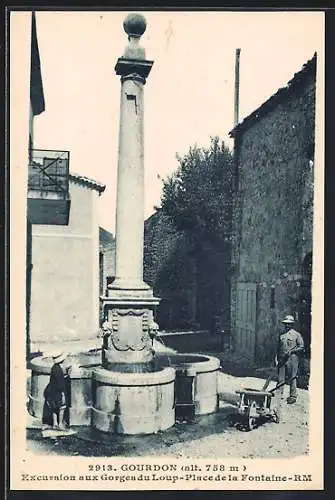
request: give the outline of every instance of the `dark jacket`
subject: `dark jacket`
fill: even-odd
[[[49,382],[44,391],[44,397],[46,401],[52,410],[57,411],[66,403],[65,399],[66,389],[66,375],[61,365],[55,362],[51,369],[50,378]]]
[[[288,331],[281,334],[278,341],[277,352],[277,358],[279,363],[285,362],[291,354],[302,354],[304,347],[304,342],[301,334],[292,328]]]

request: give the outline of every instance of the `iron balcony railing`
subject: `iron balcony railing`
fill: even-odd
[[[70,155],[69,151],[45,150],[37,149],[33,149],[30,154],[28,182],[28,192],[40,192],[42,196],[49,193],[63,199],[67,199],[69,195],[69,161]]]

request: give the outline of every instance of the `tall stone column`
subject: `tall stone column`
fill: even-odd
[[[116,74],[121,77],[120,120],[117,183],[116,230],[116,279],[108,288],[107,297],[102,297],[106,320],[104,326],[103,367],[109,369],[115,369],[119,364],[146,363],[150,362],[153,356],[150,333],[154,329],[153,310],[160,300],[154,297],[151,289],[143,280],[144,202],[144,154],[143,127],[144,109],[143,88],[154,62],[145,59],[145,51],[139,44],[141,35],[146,31],[146,20],[142,15],[129,14],[124,22],[124,29],[128,36],[128,45],[123,56],[119,58],[115,67]]]

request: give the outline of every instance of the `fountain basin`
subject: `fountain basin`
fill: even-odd
[[[175,368],[177,377],[194,377],[193,395],[195,407],[195,415],[203,415],[215,412],[218,408],[218,386],[217,377],[220,366],[220,359],[211,356],[200,354],[186,353],[180,354],[176,353],[167,355],[163,354],[157,354],[158,363],[165,365],[168,363],[171,367]],[[176,390],[176,404],[178,404],[182,396]]]
[[[130,435],[149,434],[165,430],[174,425],[175,421],[174,400],[174,392],[175,370],[169,366],[150,373],[133,373],[110,371],[103,368],[95,368],[92,373],[93,387],[92,427],[100,431],[113,434],[126,434]]]
[[[182,403],[183,396],[180,392],[181,383],[175,384],[175,375],[179,380],[192,378],[193,397],[196,415],[210,414],[218,409],[218,395],[217,376],[221,361],[214,357],[200,354],[175,354],[156,353],[155,358],[155,370],[148,372],[109,371],[101,368],[101,351],[94,352],[72,354],[67,358],[72,367],[70,374],[70,426],[91,426],[103,432],[122,434],[147,434],[167,429],[175,423],[175,406]],[[42,418],[44,400],[43,393],[48,382],[53,361],[48,357],[37,357],[31,361],[31,379],[28,409],[32,416]]]

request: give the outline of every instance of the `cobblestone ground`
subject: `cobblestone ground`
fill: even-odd
[[[78,434],[56,439],[42,437],[39,422],[29,420],[27,435],[27,448],[29,452],[36,454],[79,456],[167,456],[189,458],[229,457],[244,458],[276,458],[300,456],[308,453],[308,412],[309,402],[308,391],[298,388],[298,399],[296,404],[287,406],[286,399],[282,401],[281,419],[279,423],[266,422],[250,432],[241,431],[232,426],[230,422],[232,414],[236,413],[236,405],[238,398],[235,391],[240,388],[246,387],[260,389],[265,379],[252,377],[237,377],[223,373],[219,373],[220,411],[216,414],[197,418],[193,424],[177,424],[167,431],[149,436],[109,436],[96,442],[88,429],[75,429]],[[285,399],[287,395],[288,387],[285,387]],[[275,385],[272,381],[270,388]]]

